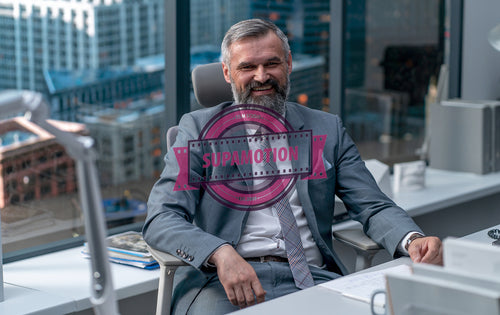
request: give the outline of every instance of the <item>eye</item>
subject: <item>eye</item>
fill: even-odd
[[[239,67],[239,70],[244,71],[250,71],[255,69],[257,67],[254,65],[243,65]]]
[[[265,66],[269,68],[277,67],[277,66],[281,65],[281,62],[273,61],[271,62],[266,63],[266,65]]]

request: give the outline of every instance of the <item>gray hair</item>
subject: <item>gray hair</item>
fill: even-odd
[[[259,19],[250,19],[248,20],[240,21],[232,26],[226,33],[221,45],[221,49],[222,61],[230,68],[230,47],[233,43],[246,38],[258,38],[267,35],[270,31],[274,32],[281,41],[286,62],[288,59],[290,48],[286,35],[272,22]]]

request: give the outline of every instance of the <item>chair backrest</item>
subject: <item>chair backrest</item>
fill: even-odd
[[[166,136],[166,140],[167,150],[171,148],[175,141],[177,136],[178,130],[178,126],[177,125],[170,127],[167,131]]]
[[[233,100],[232,94],[231,85],[225,81],[222,68],[222,64],[220,62],[214,63],[200,65],[194,68],[191,75],[193,86],[194,94],[199,104],[205,107],[211,107],[226,101],[230,101]]]
[[[191,75],[194,93],[198,103],[204,107],[211,107],[226,101],[232,101],[232,93],[231,86],[225,81],[222,68],[222,64],[219,62],[217,63],[213,63],[196,66]],[[167,149],[168,149],[174,144],[177,134],[178,126],[174,126],[169,128],[166,135]]]

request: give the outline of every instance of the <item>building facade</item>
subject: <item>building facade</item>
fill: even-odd
[[[62,70],[46,71],[45,75],[47,90],[46,94],[51,108],[51,118],[69,121],[80,121],[76,114],[80,111],[94,111],[109,108],[122,108],[134,100],[151,97],[162,93],[164,81],[164,67],[157,68],[137,67],[116,67],[112,68],[95,69],[72,71]]]
[[[82,120],[86,125],[90,132],[91,137],[96,141],[96,151],[100,154],[97,163],[101,185],[115,185],[146,178],[158,178],[164,166],[163,161],[166,145],[165,136],[166,132],[163,118],[164,108],[164,97],[153,100],[141,100],[128,104],[128,108],[110,108],[101,110],[82,116]]]
[[[9,205],[42,199],[76,191],[76,173],[74,160],[69,156],[61,145],[57,143],[53,135],[24,118],[18,117],[0,122],[0,139],[2,139],[0,146],[0,209]],[[77,134],[85,134],[86,130],[83,124],[56,121],[50,122],[60,129]]]
[[[0,89],[25,89],[43,92],[44,86],[43,71],[48,70],[69,70],[96,69],[116,65],[124,66],[133,64],[140,57],[163,53],[163,12],[164,4],[162,0],[83,0],[79,1],[59,0],[0,0],[0,57]]]

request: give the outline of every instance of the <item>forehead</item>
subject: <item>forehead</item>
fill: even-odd
[[[251,62],[254,63],[264,61],[273,58],[285,59],[285,53],[281,41],[273,32],[270,32],[265,35],[258,37],[249,37],[235,42],[230,46],[231,58],[231,63]]]

